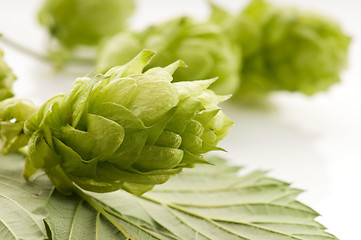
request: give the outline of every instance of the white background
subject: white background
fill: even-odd
[[[326,14],[339,21],[345,30],[353,39],[350,49],[349,68],[343,74],[343,82],[332,87],[327,93],[320,93],[310,98],[298,94],[278,93],[272,96],[269,109],[248,109],[225,103],[224,110],[236,123],[229,135],[221,144],[229,152],[221,155],[228,157],[234,164],[246,166],[244,172],[256,169],[270,170],[271,176],[290,182],[292,186],[306,190],[298,199],[309,205],[322,215],[318,220],[340,239],[361,239],[360,227],[361,205],[360,187],[361,181],[361,67],[361,0],[340,0],[285,0],[274,2],[286,3]],[[37,60],[13,49],[0,42],[0,46],[5,52],[7,61],[18,77],[14,90],[18,97],[30,98],[36,103],[40,104],[55,94],[67,91],[75,78],[91,70],[83,67],[69,68],[64,72],[56,73],[49,64]],[[47,41],[47,34],[37,23],[35,16],[42,1],[32,0],[0,0],[0,33],[37,52],[44,52]],[[131,21],[133,28],[140,29],[152,23],[160,22],[181,14],[188,14],[200,19],[206,17],[209,11],[206,0],[140,0],[136,14]],[[225,0],[214,1],[235,12],[248,1]]]

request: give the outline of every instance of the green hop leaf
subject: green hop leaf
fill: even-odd
[[[28,100],[22,99],[10,98],[0,102],[0,147],[2,154],[6,155],[6,154],[17,151],[20,148],[27,145],[28,139],[24,132],[24,122],[31,117],[31,115],[37,111],[37,107],[33,103]]]
[[[1,156],[0,183],[1,222],[0,235],[1,239],[90,239],[139,239],[155,240],[178,239],[182,240],[203,239],[248,239],[252,240],[267,239],[287,240],[291,239],[304,240],[334,240],[338,238],[328,233],[322,225],[314,219],[319,215],[314,210],[298,201],[297,196],[303,191],[291,187],[288,183],[268,177],[263,170],[246,173],[239,172],[239,167],[229,166],[226,160],[207,156],[207,160],[215,165],[202,165],[192,169],[186,169],[166,183],[141,196],[136,196],[121,190],[109,193],[84,193],[77,195],[66,196],[53,189],[51,184],[41,171],[32,183],[28,184],[20,177],[25,157],[14,154],[6,156]]]
[[[43,168],[57,189],[64,193],[69,193],[72,189],[73,183],[86,190],[98,192],[114,191],[121,188],[135,194],[141,194],[151,189],[154,185],[163,183],[186,167],[192,167],[197,163],[208,163],[200,155],[212,150],[223,150],[216,145],[228,132],[233,123],[222,112],[217,104],[227,99],[229,96],[219,96],[207,88],[214,80],[171,83],[173,72],[184,62],[178,61],[164,68],[152,68],[143,73],[143,69],[155,53],[151,51],[144,50],[130,62],[122,66],[112,68],[103,75],[98,75],[94,78],[80,78],[76,80],[70,92],[64,95],[59,95],[46,102],[40,109],[26,124],[26,130],[30,137],[28,155],[24,175],[28,180],[39,168]]]
[[[98,43],[100,39],[106,36],[112,35],[124,29],[126,20],[133,12],[135,7],[134,0],[101,0],[46,0],[39,14],[39,20],[41,24],[47,28],[52,37],[56,38],[64,47],[71,48],[79,44],[84,45],[94,45]]]
[[[22,180],[21,172],[24,165],[24,156],[17,154],[11,154],[4,156],[0,154],[0,160],[1,164],[0,173],[0,204],[1,208],[0,215],[0,238],[5,240],[10,239],[39,240],[48,239],[47,232],[43,221],[44,216],[37,215],[32,211],[45,203],[53,187],[46,176],[37,176],[31,184],[28,184],[23,178]]]
[[[103,71],[117,65],[124,64],[130,60],[136,53],[143,49],[150,49],[158,52],[148,67],[161,66],[165,66],[179,59],[184,60],[189,67],[186,69],[181,69],[174,74],[174,81],[189,81],[197,79],[208,79],[218,77],[220,78],[211,85],[212,90],[219,94],[231,94],[238,88],[240,81],[238,73],[240,66],[240,56],[239,49],[233,46],[217,25],[208,23],[197,23],[190,18],[182,17],[184,18],[175,19],[159,25],[152,26],[140,33],[121,33],[117,35],[105,42],[99,51],[97,62],[98,68]]]
[[[5,62],[3,58],[3,53],[0,49],[0,100],[5,100],[3,99],[9,98],[13,96],[12,87],[13,82],[16,80],[16,76],[13,74],[11,70]]]
[[[350,38],[343,33],[339,25],[332,20],[321,15],[292,8],[275,6],[263,0],[253,0],[239,15],[233,16],[214,6],[211,21],[219,23],[235,45],[240,46],[243,51],[243,67],[240,73],[242,77],[242,85],[238,93],[240,97],[255,95],[263,95],[272,91],[297,91],[309,95],[326,90],[332,85],[340,81],[339,73],[345,68],[347,60],[347,54]]]

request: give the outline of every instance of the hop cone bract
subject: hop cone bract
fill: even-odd
[[[28,139],[24,132],[24,122],[28,119],[37,111],[37,107],[33,103],[28,100],[22,99],[10,98],[4,100],[0,102],[0,145],[1,153],[5,155],[9,153],[17,151],[20,148],[27,145]]]

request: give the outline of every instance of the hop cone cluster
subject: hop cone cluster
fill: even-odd
[[[46,0],[46,1],[39,14],[39,20],[41,24],[48,28],[48,30],[52,36],[58,40],[64,47],[71,48],[79,44],[84,45],[94,45],[98,43],[100,39],[106,36],[112,35],[124,29],[126,20],[133,12],[135,7],[134,0],[50,0]]]
[[[185,60],[189,68],[178,70],[174,75],[174,81],[189,81],[197,79],[208,79],[218,77],[218,80],[211,85],[211,89],[220,94],[231,94],[238,88],[240,81],[238,73],[240,66],[240,59],[239,52],[222,32],[218,25],[207,23],[196,23],[190,18],[185,17],[172,20],[162,24],[150,27],[144,31],[139,33],[120,33],[108,41],[101,47],[98,58],[98,67],[103,70],[120,64],[124,64],[130,60],[136,53],[143,49],[150,49],[158,52],[149,67],[160,66],[165,66],[179,59]]]
[[[9,98],[0,102],[0,145],[1,153],[5,155],[9,153],[17,151],[20,148],[27,145],[28,139],[24,132],[24,122],[31,117],[31,115],[37,111],[37,107],[28,100],[22,99]]]
[[[347,60],[347,54],[350,38],[343,33],[339,25],[330,19],[320,15],[291,8],[280,7],[270,4],[263,0],[253,0],[238,16],[231,16],[218,8],[214,7],[213,21],[216,20],[221,23],[230,39],[243,50],[243,67],[240,73],[242,77],[242,85],[239,92],[241,97],[248,94],[263,94],[273,91],[283,90],[288,91],[298,91],[308,95],[328,89],[332,85],[340,80],[339,74],[345,67]]]
[[[3,58],[3,53],[0,49],[0,101],[13,96],[12,89],[12,85],[13,83],[16,79],[15,75],[13,74],[11,70],[5,62]]]
[[[178,61],[164,68],[156,67],[142,73],[145,66],[155,53],[145,49],[129,63],[111,69],[103,75],[98,75],[94,78],[78,78],[68,94],[56,96],[44,104],[40,109],[26,124],[26,131],[30,136],[28,154],[24,175],[28,179],[38,168],[43,168],[57,189],[65,193],[70,193],[73,183],[84,189],[97,192],[107,192],[116,190],[121,188],[135,194],[141,194],[151,189],[154,185],[164,183],[170,176],[178,173],[185,167],[192,167],[198,163],[207,163],[200,155],[209,151],[221,149],[216,145],[228,132],[232,123],[222,112],[217,104],[228,97],[217,95],[207,88],[213,80],[172,83],[172,74],[183,62]]]

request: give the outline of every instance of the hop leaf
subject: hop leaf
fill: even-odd
[[[155,53],[144,49],[136,58],[124,65],[112,68],[104,75],[99,75],[94,78],[78,78],[69,94],[57,96],[45,103],[40,109],[26,124],[27,133],[31,136],[29,143],[29,151],[24,174],[27,179],[39,168],[43,168],[55,186],[64,193],[69,193],[74,183],[86,190],[98,192],[108,192],[122,188],[132,193],[140,194],[149,190],[155,185],[166,182],[170,176],[178,173],[185,167],[192,167],[197,163],[207,163],[200,155],[212,150],[221,150],[216,145],[228,132],[232,123],[221,111],[217,105],[228,97],[217,95],[207,88],[214,80],[172,83],[172,73],[180,66],[184,65],[180,60],[164,68],[156,67],[142,73],[143,69]]]
[[[165,66],[179,59],[184,60],[189,67],[186,69],[181,69],[174,74],[174,81],[188,81],[198,79],[210,79],[218,76],[220,78],[211,85],[211,89],[220,94],[231,94],[238,88],[240,81],[238,74],[240,65],[238,48],[233,47],[228,39],[217,25],[207,23],[195,23],[191,18],[183,18],[175,19],[159,25],[150,27],[144,31],[139,33],[121,33],[106,42],[99,52],[98,61],[98,66],[102,71],[119,64],[125,64],[133,56],[143,48],[155,50],[159,53],[148,67],[161,66]]]
[[[340,81],[339,74],[345,67],[347,60],[347,54],[350,38],[343,33],[339,25],[332,20],[320,15],[291,8],[279,7],[268,3],[263,0],[253,0],[246,9],[237,16],[232,16],[219,8],[215,7],[211,21],[220,23],[231,40],[243,49],[243,67],[240,73],[242,77],[242,85],[239,92],[240,97],[251,95],[262,95],[274,91],[297,91],[309,95],[326,90],[333,84]]]
[[[46,0],[46,1],[39,14],[39,22],[47,28],[52,37],[56,38],[64,47],[71,48],[79,44],[86,45],[94,45],[98,43],[100,39],[106,36],[114,34],[124,29],[125,21],[133,12],[135,7],[134,0],[101,0]]]
[[[36,180],[31,185],[20,179],[23,157],[15,154],[6,156],[0,156],[2,166],[0,173],[1,216],[4,227],[0,229],[0,233],[3,239],[137,239],[157,240],[176,239],[182,240],[199,239],[248,239],[252,240],[267,239],[287,240],[291,239],[306,240],[337,240],[335,236],[326,232],[325,228],[315,219],[318,215],[314,210],[298,201],[297,196],[303,191],[291,187],[288,183],[268,177],[264,171],[256,171],[245,174],[238,171],[239,167],[228,165],[226,160],[208,156],[207,160],[216,166],[204,165],[191,169],[186,169],[166,183],[141,196],[136,196],[123,191],[101,194],[94,193],[66,196],[53,189],[51,184],[43,174],[37,174]]]
[[[0,49],[0,100],[5,100],[3,99],[9,98],[13,96],[12,89],[12,85],[13,83],[16,79],[15,75],[13,74],[11,70],[5,62],[3,58],[3,53]]]
[[[0,102],[0,138],[1,140],[0,147],[2,154],[6,155],[6,154],[17,151],[20,148],[27,145],[28,139],[24,132],[24,122],[31,117],[31,115],[37,111],[37,107],[31,102],[27,100],[21,99],[10,98]]]

